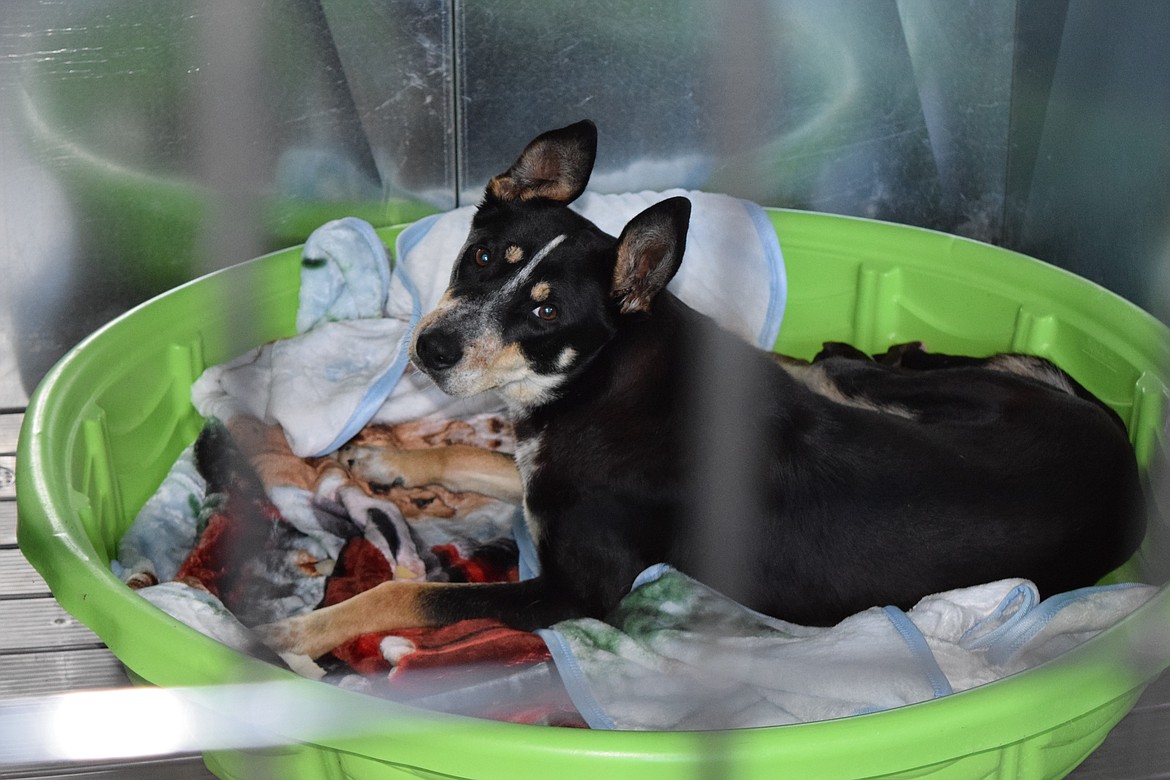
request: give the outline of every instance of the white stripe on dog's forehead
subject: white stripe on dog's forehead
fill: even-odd
[[[542,260],[566,239],[567,234],[560,234],[542,247],[524,267],[517,272],[516,276],[511,279],[503,290],[503,295],[511,295],[531,277],[537,266]]]

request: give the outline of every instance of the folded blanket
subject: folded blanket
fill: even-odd
[[[572,620],[542,631],[577,707],[590,727],[609,729],[693,730],[779,725],[842,717],[892,708],[962,691],[1047,661],[1115,622],[1145,602],[1156,591],[1152,586],[1128,585],[1086,589],[1038,603],[1035,586],[1025,580],[1007,580],[927,597],[907,613],[892,607],[869,609],[828,628],[803,627],[754,613],[672,569],[659,566],[648,571],[608,621]]]
[[[304,333],[325,322],[364,319],[377,319],[383,316],[390,285],[390,269],[385,248],[376,233],[367,222],[350,217],[331,222],[310,234],[302,250],[302,284],[300,288],[296,324],[296,333]]]
[[[395,268],[390,272],[386,252],[371,226],[352,217],[325,224],[311,235],[303,250],[297,336],[261,346],[224,365],[209,368],[194,385],[191,398],[201,415],[228,421],[240,414],[282,427],[295,454],[318,457],[336,450],[369,422],[395,423],[436,414],[454,417],[501,410],[502,402],[490,393],[470,399],[453,399],[438,391],[428,379],[409,368],[407,349],[411,332],[422,313],[434,307],[448,283],[451,266],[461,251],[476,207],[467,207],[423,219],[403,231],[397,240]],[[786,294],[786,279],[778,240],[764,211],[755,204],[728,196],[678,190],[659,193],[583,196],[572,206],[615,236],[630,218],[661,199],[684,193],[693,203],[685,261],[670,288],[685,301],[762,347],[770,348],[778,335]]]

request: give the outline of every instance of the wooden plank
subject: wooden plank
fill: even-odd
[[[58,650],[11,655],[0,655],[0,698],[39,696],[70,691],[126,687],[130,683],[122,665],[108,649]]]
[[[16,452],[18,436],[24,415],[20,413],[0,414],[0,454],[12,455]]]
[[[0,455],[0,500],[11,499],[15,499],[15,456]]]
[[[26,597],[35,595],[44,596],[50,595],[49,587],[43,579],[27,561],[19,549],[0,549],[0,599],[13,596]]]
[[[0,778],[17,778],[24,780],[155,780],[162,778],[169,780],[216,780],[214,776],[208,771],[199,755],[184,754],[167,758],[134,762],[115,762],[66,764],[62,763],[13,765],[0,770]]]
[[[17,516],[16,502],[9,500],[0,500],[0,548],[5,547],[15,547],[17,540],[16,534]]]
[[[75,647],[97,647],[102,645],[101,641],[95,634],[66,612],[51,598],[0,600],[0,626],[5,627],[0,633],[0,655],[54,648]]]

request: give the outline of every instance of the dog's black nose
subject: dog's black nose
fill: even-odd
[[[459,362],[463,355],[461,340],[454,333],[438,328],[429,328],[421,333],[417,339],[415,348],[416,354],[424,369],[439,371],[450,368]]]

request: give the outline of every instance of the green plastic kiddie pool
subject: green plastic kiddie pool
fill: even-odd
[[[603,777],[613,780],[671,777],[794,778],[1053,778],[1063,776],[1089,755],[1170,659],[1170,590],[1165,588],[1130,617],[1055,661],[976,689],[913,706],[838,720],[780,727],[706,733],[605,732],[507,724],[423,711],[311,681],[236,653],[167,616],[123,585],[109,570],[118,539],[202,424],[188,400],[191,383],[204,370],[266,340],[292,335],[299,282],[300,250],[294,247],[211,275],[164,294],[117,319],[84,341],[57,365],[36,391],[25,416],[17,463],[20,546],[65,608],[99,635],[138,679],[163,687],[283,680],[315,707],[332,708],[364,724],[352,733],[265,750],[224,750],[205,754],[208,766],[221,778],[544,778]],[[872,352],[901,341],[922,340],[933,350],[974,354],[1019,350],[1052,358],[1121,414],[1144,466],[1167,450],[1165,369],[1170,363],[1170,333],[1151,316],[1092,283],[1010,251],[934,232],[859,219],[777,210],[769,212],[782,243],[790,291],[777,349],[809,358],[824,340],[845,341]],[[1170,552],[1149,541],[1115,579],[1149,579]],[[380,231],[391,246],[397,229]]]

